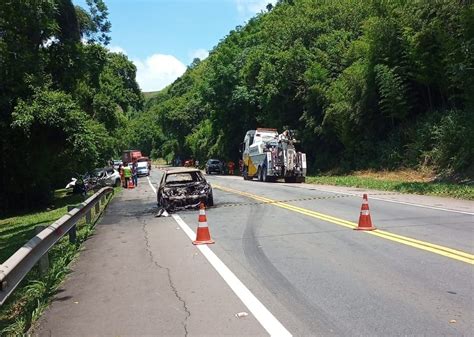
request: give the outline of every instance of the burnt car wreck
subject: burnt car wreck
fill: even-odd
[[[213,194],[211,185],[205,179],[200,170],[192,168],[187,169],[176,169],[165,171],[161,180],[157,193],[157,203],[160,210],[158,214],[162,214],[165,210],[169,212],[173,212],[180,210],[194,208],[198,208],[201,202],[204,202],[207,207],[213,206]]]

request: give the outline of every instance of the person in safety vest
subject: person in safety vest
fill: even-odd
[[[132,172],[130,167],[128,166],[129,165],[125,166],[123,170],[124,170],[125,186],[125,188],[128,188],[128,185],[130,180],[132,176]]]

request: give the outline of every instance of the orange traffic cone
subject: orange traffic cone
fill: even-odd
[[[133,179],[129,179],[128,186],[129,189],[133,189],[135,187],[133,183]]]
[[[359,220],[357,228],[353,228],[356,230],[374,230],[377,228],[372,225],[372,223],[369,208],[367,194],[363,194],[363,202],[361,208]]]
[[[214,242],[211,238],[207,222],[207,218],[205,212],[205,207],[203,202],[200,203],[199,217],[198,222],[197,235],[196,240],[192,242],[194,245],[205,244],[213,244]]]

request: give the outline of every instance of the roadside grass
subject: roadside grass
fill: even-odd
[[[163,158],[159,158],[155,160],[152,160],[152,164],[155,166],[168,166],[168,165],[165,159]]]
[[[51,299],[57,292],[58,287],[69,272],[69,265],[78,255],[81,244],[92,234],[94,227],[106,205],[97,213],[92,208],[92,224],[86,224],[84,218],[77,223],[77,240],[75,244],[70,243],[67,234],[49,251],[50,268],[45,275],[41,275],[37,267],[33,268],[20,285],[0,309],[0,336],[8,335],[24,335],[34,322],[39,318]],[[68,205],[75,205],[83,201],[81,195],[68,195],[65,190],[58,190],[55,194],[54,207],[40,212],[16,216],[0,220],[0,263],[4,262],[17,250],[35,235],[35,227],[40,226],[47,226],[66,214]],[[116,188],[114,195],[121,189]]]
[[[384,172],[386,171],[378,172],[365,171],[361,172],[355,172],[350,175],[329,175],[307,176],[306,183],[332,185],[363,188],[404,193],[450,197],[461,199],[474,200],[474,185],[470,184],[460,184],[444,182],[433,182],[429,180],[433,179],[428,175],[414,171]]]
[[[75,194],[68,194],[68,190],[57,190],[55,193],[53,204],[47,209],[27,214],[0,219],[0,263],[2,263],[17,250],[35,235],[35,228],[38,226],[51,224],[62,216],[67,213],[67,206],[81,203],[83,200],[82,196]]]

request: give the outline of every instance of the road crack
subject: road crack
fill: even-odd
[[[155,258],[152,251],[150,242],[149,237],[149,233],[147,229],[147,222],[144,220],[142,220],[142,229],[144,233],[144,237],[146,246],[146,249],[151,261],[157,268],[165,270],[167,273],[168,281],[170,288],[179,302],[181,302],[185,313],[185,317],[182,323],[185,333],[185,337],[187,337],[189,332],[188,331],[187,323],[192,313],[190,312],[186,302],[180,295],[172,279],[170,268],[160,265]]]

